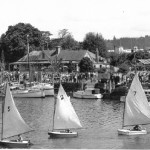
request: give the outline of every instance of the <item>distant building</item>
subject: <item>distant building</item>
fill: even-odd
[[[119,48],[115,48],[115,50],[108,50],[108,52],[114,52],[119,54],[124,53],[130,53],[135,52],[140,50],[143,51],[143,49],[138,49],[137,45],[136,47],[135,45],[133,49],[124,49],[121,45]]]

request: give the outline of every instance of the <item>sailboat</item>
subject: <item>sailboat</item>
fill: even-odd
[[[148,134],[147,133],[146,129],[136,130],[138,131],[131,129],[125,129],[124,127],[139,125],[143,125],[150,124],[150,106],[149,106],[147,98],[143,89],[140,81],[139,80],[138,73],[136,73],[134,78],[131,84],[130,88],[126,97],[124,108],[123,122],[122,129],[118,129],[118,134],[129,135],[146,134]]]
[[[74,131],[70,131],[70,129],[73,129],[82,128],[82,126],[78,117],[70,101],[70,97],[68,96],[67,95],[61,84],[60,85],[57,97],[55,99],[54,109],[53,120],[53,127],[52,131],[49,131],[48,134],[53,138],[65,138],[69,137],[69,138],[73,137],[77,137],[78,135],[78,133]]]
[[[16,106],[15,105],[10,89],[8,82],[6,85],[6,91],[5,98],[2,104],[2,125],[1,136],[0,145],[2,145],[11,148],[25,148],[29,146],[30,142],[29,140],[24,140],[20,141],[14,140],[10,140],[10,138],[32,131],[32,130],[25,122],[21,116]]]

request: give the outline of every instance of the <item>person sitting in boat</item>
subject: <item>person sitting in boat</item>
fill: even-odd
[[[23,141],[23,139],[21,135],[18,135],[18,140],[16,140],[20,142]]]
[[[71,131],[68,129],[64,130],[68,133]]]
[[[133,131],[141,131],[142,129],[143,128],[139,125],[136,125],[133,127]]]

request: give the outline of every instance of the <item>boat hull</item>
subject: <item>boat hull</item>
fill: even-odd
[[[86,94],[82,91],[76,91],[78,92],[74,92],[73,95],[74,98],[89,99],[99,99],[103,97],[102,94]]]
[[[28,98],[40,98],[45,97],[45,94],[43,90],[32,90],[30,91],[26,90],[28,91],[16,90],[14,91],[12,91],[13,98],[14,97]]]
[[[54,89],[44,89],[45,96],[54,96]]]
[[[48,136],[49,134],[51,138],[73,138],[78,136],[78,133],[76,132],[64,132],[60,131],[56,131],[54,132],[48,132]]]
[[[43,83],[42,83],[32,86],[32,89],[39,89],[44,91],[46,97],[47,96],[54,96],[54,86],[53,86],[49,84]]]
[[[30,145],[30,141],[26,140],[24,140],[20,142],[16,141],[17,140],[12,141],[6,140],[2,140],[0,141],[0,145],[1,145],[7,148],[26,148]]]
[[[121,135],[136,135],[143,134],[147,134],[147,131],[144,129],[140,131],[131,130],[127,129],[118,129],[118,134]]]

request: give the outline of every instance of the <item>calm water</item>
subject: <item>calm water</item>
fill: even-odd
[[[50,139],[48,135],[48,129],[52,129],[52,118],[54,101],[52,97],[42,99],[39,98],[35,99],[24,99],[26,98],[19,99],[15,99],[16,106],[18,107],[19,111],[24,119],[31,127],[35,129],[35,131],[23,135],[23,137],[29,139],[34,144],[29,148],[36,149],[59,149],[63,148],[74,149],[106,149],[104,148],[111,149],[135,149],[139,149],[150,148],[150,125],[146,126],[149,132],[147,135],[133,136],[121,136],[117,134],[117,129],[122,126],[122,121],[123,107],[124,103],[118,101],[104,100],[88,100],[76,99],[72,98],[71,101],[74,107],[76,112],[79,117],[84,128],[77,131],[79,134],[77,138],[55,139]]]

